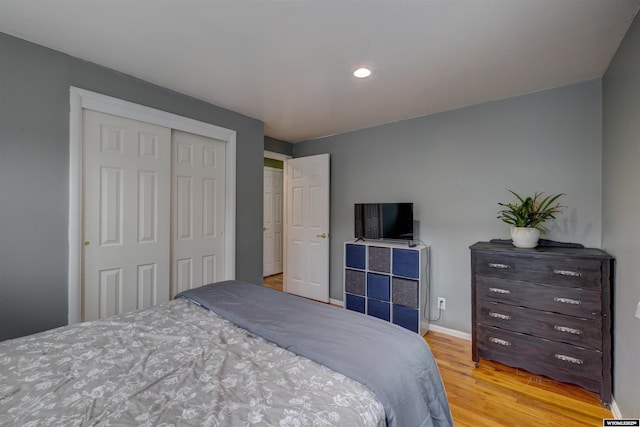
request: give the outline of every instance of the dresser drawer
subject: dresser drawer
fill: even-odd
[[[497,361],[535,373],[548,376],[558,380],[577,384],[593,391],[599,391],[603,373],[602,352],[595,350],[583,348],[501,329],[479,325],[477,335],[477,343],[480,357]]]
[[[602,319],[602,307],[601,296],[598,291],[578,288],[570,288],[561,286],[540,284],[506,279],[490,278],[482,276],[476,276],[476,299],[501,302],[512,305],[523,306],[530,308],[592,319]]]
[[[497,253],[478,253],[476,260],[476,273],[484,276],[558,285],[570,287],[577,287],[591,289],[600,289],[602,280],[601,261],[596,259],[574,259],[558,257],[543,257],[536,258],[529,256],[519,256]]]
[[[602,324],[600,320],[592,320],[520,307],[482,300],[478,300],[478,323],[510,330],[592,349],[601,350],[602,340]]]

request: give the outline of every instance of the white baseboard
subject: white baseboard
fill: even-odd
[[[622,419],[623,417],[621,413],[620,409],[617,404],[614,398],[612,398],[611,409],[612,412],[614,416],[614,418],[618,419]]]
[[[443,327],[438,325],[430,324],[428,329],[436,332],[441,333],[470,341],[471,341],[471,334],[453,329]]]
[[[330,298],[329,304],[340,307],[344,307],[344,304],[342,300],[339,300]]]

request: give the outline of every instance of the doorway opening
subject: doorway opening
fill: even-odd
[[[268,193],[264,198],[265,202],[263,232],[264,256],[265,266],[262,277],[278,274],[276,270],[268,269],[274,255],[280,255],[270,248],[272,240],[282,248],[283,291],[322,302],[329,302],[329,194],[330,156],[326,153],[298,158],[287,158],[283,165],[283,176],[282,195],[278,198],[273,198],[276,202],[271,202],[272,198]],[[276,232],[275,223],[279,221],[283,232]],[[265,188],[272,184],[271,178],[266,178]],[[272,214],[276,209],[279,213],[279,219]]]
[[[284,207],[283,174],[285,161],[291,158],[291,156],[268,151],[264,151],[264,158],[263,229],[263,286],[283,291],[284,252],[283,219]]]

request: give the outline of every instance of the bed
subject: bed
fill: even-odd
[[[102,320],[68,326],[0,343],[0,425],[45,425],[226,426],[256,425],[265,426],[451,426],[452,422],[444,388],[434,359],[423,338],[395,325],[367,316],[243,282],[225,281],[184,292],[168,303]]]

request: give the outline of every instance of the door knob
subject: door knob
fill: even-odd
[[[84,244],[85,246],[89,246],[90,244],[90,242],[89,241],[85,241]]]
[[[323,233],[315,236],[318,238],[326,239],[325,238],[327,237],[326,233]]]

